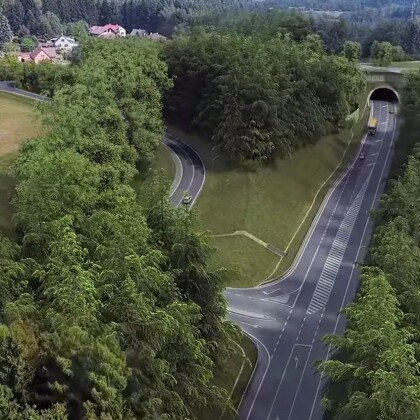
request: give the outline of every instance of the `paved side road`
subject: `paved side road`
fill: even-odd
[[[195,203],[203,187],[205,180],[205,167],[203,162],[197,153],[189,146],[176,137],[166,132],[164,138],[164,143],[173,156],[174,161],[177,167],[177,175],[171,193],[170,199],[173,205],[177,207],[181,204],[184,194],[188,193],[194,198],[188,207],[192,207]],[[0,83],[0,91],[26,97],[37,100],[49,100],[49,98],[41,95],[15,88],[15,82],[11,81],[4,81]]]
[[[323,415],[320,403],[324,382],[313,366],[314,361],[325,360],[329,355],[329,349],[323,344],[321,337],[326,334],[344,332],[345,322],[339,312],[354,299],[359,280],[359,271],[355,263],[363,260],[372,230],[372,225],[369,215],[370,210],[377,207],[379,198],[385,184],[392,156],[392,147],[398,131],[398,117],[388,111],[395,106],[385,102],[373,101],[373,114],[378,120],[377,135],[364,137],[361,150],[366,156],[365,160],[356,159],[331,188],[312,225],[294,265],[286,276],[264,286],[251,289],[227,289],[227,294],[231,319],[240,325],[254,340],[258,348],[259,362],[239,409],[239,420],[321,420]]]

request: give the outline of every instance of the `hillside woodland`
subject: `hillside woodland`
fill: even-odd
[[[201,407],[222,407],[226,403],[227,393],[211,384],[214,368],[229,356],[237,330],[226,321],[226,303],[222,293],[225,271],[211,271],[207,263],[211,253],[206,234],[196,231],[193,213],[174,209],[167,200],[168,186],[160,174],[149,175],[141,207],[130,184],[139,161],[150,162],[163,135],[161,94],[171,86],[159,44],[138,40],[117,40],[110,42],[92,39],[83,45],[83,62],[75,69],[71,82],[62,81],[56,88],[52,101],[38,106],[47,134],[24,145],[14,167],[17,184],[14,198],[16,237],[15,242],[0,236],[0,413],[9,419],[111,418],[115,419],[156,418],[194,418],[194,412]]]
[[[296,149],[317,141],[321,136],[344,126],[346,116],[357,107],[358,96],[364,87],[364,76],[355,63],[345,57],[327,54],[319,36],[310,32],[309,28],[294,25],[294,16],[291,20],[285,19],[283,29],[279,32],[277,22],[271,22],[272,26],[262,21],[237,21],[228,29],[197,28],[175,38],[167,47],[167,61],[170,74],[174,79],[174,86],[167,96],[168,115],[187,124],[191,122],[204,133],[210,133],[215,158],[222,155],[236,162],[254,161],[258,162],[269,161],[277,156],[290,157]],[[273,34],[274,26],[278,32]]]
[[[0,9],[7,18],[15,35],[42,35],[47,34],[52,30],[65,30],[65,24],[73,22],[83,21],[90,25],[99,24],[118,23],[130,31],[134,28],[141,28],[150,32],[155,30],[168,36],[177,25],[187,24],[210,14],[223,12],[223,10],[232,9],[240,10],[250,3],[250,0],[104,0],[0,0]],[[55,32],[55,36],[60,34]]]

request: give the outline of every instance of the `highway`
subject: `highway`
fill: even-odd
[[[331,354],[321,339],[324,334],[343,333],[346,322],[339,312],[353,300],[358,287],[359,271],[355,263],[363,261],[372,231],[372,223],[369,216],[370,210],[376,208],[381,194],[384,188],[392,157],[392,146],[398,133],[398,117],[388,111],[395,105],[374,100],[372,111],[378,122],[377,133],[373,136],[364,136],[360,151],[366,155],[365,161],[356,158],[330,189],[307,235],[293,266],[285,276],[264,286],[250,289],[228,289],[226,294],[229,304],[230,318],[252,337],[257,345],[259,357],[257,367],[239,409],[239,420],[322,420],[323,412],[320,403],[324,382],[313,366],[314,361],[324,360]]]
[[[324,334],[344,332],[345,321],[339,312],[353,300],[358,287],[359,271],[355,263],[363,261],[372,231],[372,222],[369,216],[370,210],[376,208],[385,185],[393,153],[392,148],[398,133],[398,116],[388,111],[396,105],[375,100],[372,104],[372,115],[378,119],[377,134],[363,137],[360,151],[366,155],[365,160],[355,159],[330,188],[309,230],[296,259],[286,275],[264,286],[248,289],[226,289],[230,318],[239,325],[254,341],[258,348],[258,363],[239,408],[239,420],[322,420],[323,412],[320,403],[324,382],[313,366],[313,362],[325,359],[331,355],[329,348],[324,345],[321,339]],[[197,153],[182,141],[166,133],[163,142],[171,150],[177,168],[174,182],[171,189],[171,202],[178,207],[186,190],[193,198],[190,207],[194,204],[203,187],[205,180],[205,167]],[[15,88],[0,83],[0,90],[10,91]],[[24,96],[34,97],[33,93]]]

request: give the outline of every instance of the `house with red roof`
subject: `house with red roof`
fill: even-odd
[[[36,48],[36,49],[29,53],[20,53],[17,58],[22,62],[32,61],[37,64],[43,61],[48,61],[55,62],[57,59],[57,53],[55,47],[44,47],[40,46]]]
[[[92,26],[89,30],[90,35],[92,36],[104,38],[125,37],[126,35],[126,30],[121,26],[117,24],[106,24],[108,25],[100,26]]]

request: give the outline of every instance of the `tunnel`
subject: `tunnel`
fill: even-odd
[[[390,87],[379,87],[372,90],[369,95],[369,100],[377,100],[390,102],[395,103],[399,103],[399,95],[397,91]]]

